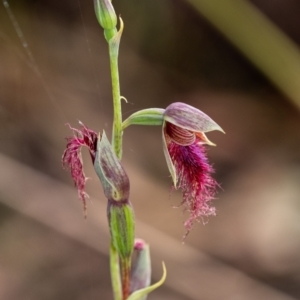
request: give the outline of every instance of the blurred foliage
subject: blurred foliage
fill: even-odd
[[[270,21],[246,0],[242,0],[238,1],[230,0],[220,2],[216,0],[187,0],[195,9],[201,13],[215,26],[255,65],[284,93],[288,96],[299,109],[300,107],[300,87],[299,83],[300,77],[300,53],[298,47],[282,32]]]
[[[148,60],[164,67],[167,77],[175,78],[187,76],[190,85],[192,81],[196,85],[202,84],[225,88],[231,87],[246,90],[253,90],[266,84],[265,79],[220,35],[209,24],[200,14],[183,1],[140,1],[132,0],[130,5],[122,1],[115,0],[116,6],[127,21],[124,36],[129,36],[130,40]],[[178,85],[174,85],[174,88],[178,87]],[[189,85],[186,89],[190,89]]]
[[[242,0],[238,1],[228,0],[223,1],[213,0],[185,0],[192,6],[194,11],[182,1],[141,1],[131,0],[132,5],[128,5],[128,2],[120,1],[121,11],[128,13],[130,21],[129,27],[134,32],[133,36],[138,40],[142,52],[147,54],[150,59],[158,59],[171,69],[208,80],[220,86],[234,85],[244,88],[255,85],[253,81],[253,75],[259,78],[255,72],[243,71],[243,60],[231,50],[229,46],[216,35],[212,34],[212,30],[196,13],[206,18],[218,30],[252,63],[297,106],[300,107],[300,53],[296,44],[249,1]],[[290,5],[286,3],[283,7]]]

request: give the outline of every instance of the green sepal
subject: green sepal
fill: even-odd
[[[108,206],[107,211],[112,243],[121,259],[130,259],[133,251],[134,243],[135,227],[134,214],[133,209],[129,201],[118,201],[108,200]]]
[[[136,291],[130,295],[127,299],[128,300],[143,300],[145,296],[146,296],[151,292],[161,286],[164,282],[166,278],[167,272],[166,273],[166,268],[164,263],[162,263],[163,269],[163,274],[161,279],[156,283],[146,288]]]
[[[129,192],[130,186],[129,179],[125,171],[116,155],[113,150],[111,145],[106,136],[105,132],[103,132],[102,137],[99,133],[97,145],[97,149],[94,164],[94,168],[97,174],[100,179],[106,198],[111,200],[120,201],[127,200],[129,197]]]
[[[120,18],[119,17],[120,23],[120,27],[119,31],[104,31],[104,34],[107,41],[109,45],[110,49],[110,55],[114,57],[118,57],[119,49],[120,42],[121,38],[124,28],[124,23],[122,19]]]
[[[162,125],[164,120],[164,114],[165,110],[160,108],[150,108],[148,109],[141,110],[139,111],[134,113],[129,117],[122,123],[122,128],[123,130],[129,126],[132,125],[148,125],[153,126]]]

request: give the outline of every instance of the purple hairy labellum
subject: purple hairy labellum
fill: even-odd
[[[211,206],[211,202],[214,198],[218,184],[211,175],[214,171],[207,158],[205,144],[214,145],[206,137],[205,132],[216,130],[223,131],[215,122],[202,112],[193,107],[183,103],[174,103],[166,108],[164,115],[163,134],[163,141],[164,151],[175,189],[180,189],[183,195],[183,199],[181,204],[190,215],[184,224],[187,231],[184,237],[189,233],[193,226],[194,222],[215,214],[215,208]]]
[[[88,128],[80,122],[81,129],[77,129],[72,127],[68,124],[70,128],[73,132],[73,136],[67,138],[67,145],[62,157],[62,164],[65,169],[69,169],[75,185],[78,191],[78,197],[82,200],[84,208],[84,212],[86,216],[86,199],[88,198],[88,194],[85,191],[85,185],[87,178],[84,173],[83,169],[83,165],[81,151],[81,147],[87,147],[89,150],[93,164],[95,159],[96,154],[97,140],[98,140],[96,132]]]
[[[201,145],[201,140],[197,138],[192,144],[184,146],[177,143],[171,139],[167,143],[168,150],[177,174],[177,188],[181,190],[183,194],[183,199],[182,204],[186,210],[190,213],[190,218],[184,223],[188,233],[190,231],[195,220],[205,216],[215,215],[215,208],[210,206],[210,201],[213,199],[216,192],[217,183],[211,176],[213,169],[209,163],[206,155],[206,151],[203,145]]]

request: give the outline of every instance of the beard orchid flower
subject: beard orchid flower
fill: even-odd
[[[218,184],[212,177],[214,170],[208,160],[206,152],[205,145],[215,145],[207,138],[205,133],[216,130],[224,132],[221,127],[208,116],[201,111],[189,105],[179,102],[170,104],[166,109],[151,108],[143,110],[133,114],[123,123],[123,129],[132,124],[143,125],[162,125],[162,130],[163,150],[172,179],[174,188],[182,191],[183,199],[181,204],[190,215],[184,224],[187,232],[185,237],[193,227],[194,222],[215,214],[215,208],[211,206],[211,202],[214,198]]]
[[[188,234],[195,222],[208,216],[215,215],[215,208],[211,205],[211,201],[215,196],[218,185],[211,175],[214,171],[208,160],[204,144],[215,145],[206,138],[205,133],[214,130],[224,131],[212,119],[198,109],[183,103],[174,103],[167,107],[164,113],[162,134],[163,142],[163,148],[168,167],[173,180],[174,189],[181,189],[183,196],[182,205],[191,214],[184,224]]]

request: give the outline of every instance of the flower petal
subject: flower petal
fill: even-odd
[[[184,223],[187,231],[186,236],[191,229],[195,221],[207,216],[215,215],[215,208],[210,206],[210,202],[214,197],[218,185],[214,179],[210,176],[214,169],[210,165],[206,156],[205,148],[198,139],[194,144],[187,146],[182,146],[172,142],[168,144],[168,150],[176,170],[176,173],[178,177],[177,188],[181,190],[183,195],[183,199],[182,204],[186,210],[190,213],[188,220]]]
[[[182,128],[196,132],[208,132],[216,130],[224,132],[222,128],[208,116],[204,113],[196,108],[184,103],[179,102],[175,102],[168,106],[165,111],[164,116],[165,121],[167,121]]]
[[[167,164],[168,168],[172,178],[174,187],[176,188],[177,186],[177,176],[175,167],[169,153],[168,146],[167,144],[171,141],[167,140],[169,141],[166,140],[171,138],[165,133],[165,123],[162,128],[162,134],[163,146],[163,150]]]
[[[165,122],[165,130],[166,134],[170,137],[171,140],[178,144],[183,146],[187,146],[192,144],[195,142],[196,136],[194,132],[187,130],[181,127],[180,127],[168,122]]]

